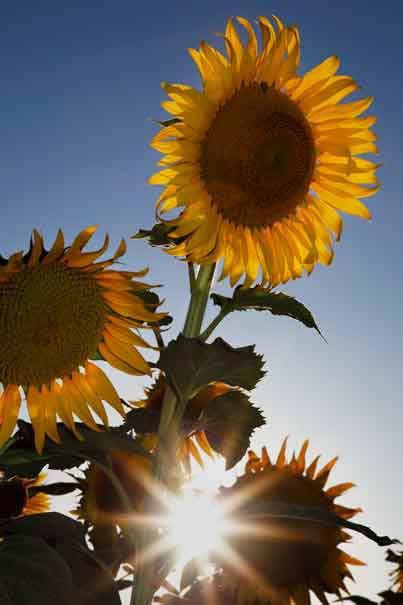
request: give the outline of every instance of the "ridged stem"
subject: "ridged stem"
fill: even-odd
[[[193,281],[191,292],[191,299],[182,334],[187,337],[199,337],[205,312],[216,265],[213,262],[213,264],[201,266],[198,273],[196,280]]]

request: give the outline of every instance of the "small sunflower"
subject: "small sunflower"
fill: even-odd
[[[190,471],[192,457],[203,468],[203,461],[199,450],[201,450],[210,457],[213,457],[214,453],[204,430],[194,430],[189,433],[182,443],[178,456],[189,473]],[[214,382],[199,391],[196,396],[189,401],[186,410],[184,420],[185,430],[188,423],[193,424],[198,420],[206,406],[214,399],[234,389],[225,383],[218,382]],[[166,382],[164,377],[160,376],[156,382],[149,388],[145,389],[146,399],[133,402],[136,406],[146,408],[154,411],[160,413],[162,409],[163,400],[166,387]]]
[[[327,603],[325,593],[339,594],[341,589],[346,590],[344,579],[353,577],[346,564],[359,565],[364,564],[339,549],[337,545],[349,539],[349,535],[338,527],[315,522],[268,517],[261,519],[265,506],[271,503],[285,503],[289,505],[314,507],[325,512],[334,513],[347,520],[361,510],[344,507],[333,503],[336,498],[352,487],[353,483],[343,483],[324,490],[324,486],[337,459],[336,457],[317,472],[318,456],[308,467],[304,461],[309,441],[305,441],[298,455],[287,462],[285,440],[275,463],[271,462],[264,447],[261,458],[250,452],[244,475],[240,477],[231,488],[222,488],[224,504],[234,502],[234,519],[239,522],[239,530],[226,538],[229,546],[229,556],[221,562],[224,572],[238,593],[238,603],[266,603],[268,599],[272,605],[283,605],[293,601],[301,605],[310,605],[309,591],[313,591],[322,603]],[[252,524],[253,510],[258,511],[257,520]]]
[[[46,473],[42,473],[33,479],[27,479],[16,477],[6,480],[0,480],[0,518],[24,516],[39,513],[47,512],[50,507],[50,497],[45,493],[38,492],[30,496],[30,489],[40,486],[46,478]]]
[[[107,249],[109,242],[108,235],[99,250],[88,252],[82,251],[97,228],[89,227],[78,234],[71,246],[65,248],[63,234],[60,230],[50,251],[45,250],[41,235],[34,230],[29,253],[18,252],[0,261],[0,382],[4,390],[0,397],[0,446],[9,438],[16,424],[22,400],[21,393],[25,393],[28,410],[34,430],[36,449],[41,453],[46,434],[56,442],[60,441],[56,424],[56,416],[80,438],[74,422],[73,414],[94,430],[100,430],[89,409],[93,410],[106,426],[108,421],[102,400],[106,401],[123,415],[122,404],[113,386],[102,370],[88,360],[102,358],[116,368],[132,375],[151,374],[149,366],[136,347],[150,347],[134,330],[160,320],[165,314],[151,312],[146,306],[141,296],[150,287],[132,278],[145,276],[146,271],[134,272],[110,270],[110,266],[126,252],[124,239],[111,259],[95,262]]]
[[[378,165],[358,154],[377,153],[376,137],[369,128],[376,122],[374,116],[358,117],[372,104],[372,97],[346,103],[338,103],[359,88],[350,76],[336,75],[341,61],[333,55],[300,77],[297,73],[300,60],[300,34],[295,26],[285,27],[278,18],[273,17],[277,30],[266,17],[259,17],[262,42],[260,51],[254,30],[246,19],[238,17],[238,21],[247,32],[247,44],[243,44],[231,18],[223,36],[228,57],[203,41],[198,49],[189,51],[200,72],[203,88],[202,92],[186,85],[161,84],[170,99],[161,104],[175,118],[152,139],[151,146],[165,155],[159,163],[165,168],[151,177],[149,183],[165,186],[156,206],[162,213],[181,207],[182,211],[178,218],[166,222],[173,227],[169,237],[178,239],[168,252],[199,264],[213,263],[223,259],[221,278],[229,277],[232,286],[244,275],[246,285],[253,283],[261,272],[261,282],[273,286],[301,276],[305,270],[309,274],[318,262],[329,266],[333,257],[333,238],[340,239],[342,222],[339,211],[369,219],[371,214],[359,199],[374,195],[379,188],[375,174]]]
[[[397,553],[391,550],[388,550],[386,560],[395,564],[395,569],[391,572],[389,574],[392,580],[392,587],[396,592],[403,593],[403,551]]]
[[[109,479],[102,470],[95,464],[90,464],[86,471],[84,479],[79,481],[82,491],[81,499],[75,514],[92,525],[100,528],[125,522],[127,512],[119,496],[113,488]],[[151,475],[151,460],[141,455],[116,450],[112,450],[109,455],[112,470],[125,489],[131,502],[134,512],[140,512],[143,505],[144,498]]]

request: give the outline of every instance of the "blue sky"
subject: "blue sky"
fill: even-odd
[[[311,438],[311,454],[322,453],[324,462],[338,453],[341,459],[334,473],[335,481],[353,481],[358,485],[344,501],[363,506],[366,513],[360,517],[380,532],[403,536],[401,474],[403,413],[402,408],[402,285],[401,114],[402,82],[398,72],[403,53],[401,38],[402,3],[392,0],[382,3],[354,0],[325,3],[318,0],[264,2],[256,0],[189,3],[181,1],[140,3],[129,1],[26,1],[0,4],[0,71],[3,91],[0,107],[0,195],[2,214],[0,249],[4,256],[27,245],[31,228],[39,228],[50,242],[61,225],[69,238],[86,225],[100,223],[100,236],[108,230],[114,242],[152,224],[157,188],[145,184],[159,156],[147,145],[156,129],[150,118],[163,118],[161,80],[199,85],[197,72],[185,49],[204,39],[214,42],[214,32],[223,30],[230,14],[250,18],[275,13],[286,22],[299,24],[302,36],[302,72],[333,53],[342,59],[341,73],[353,75],[363,87],[362,95],[373,94],[383,169],[379,172],[383,190],[367,202],[374,215],[370,224],[346,216],[344,234],[331,268],[318,268],[310,278],[287,284],[284,290],[300,299],[312,310],[328,342],[288,319],[269,318],[260,313],[229,317],[219,334],[237,346],[254,342],[267,361],[270,372],[254,394],[254,400],[264,407],[269,426],[255,435],[254,447],[266,444],[276,452],[284,435],[290,434],[290,446],[298,448],[305,437]],[[138,241],[131,241],[126,259],[132,269],[150,265],[152,282],[163,283],[167,309],[177,313],[172,337],[180,328],[188,298],[184,265]],[[357,590],[370,595],[386,587],[386,568],[381,550],[359,538],[348,550],[370,563],[368,567],[357,571]],[[142,382],[131,382],[119,372],[111,372],[123,395],[134,400],[141,392]]]

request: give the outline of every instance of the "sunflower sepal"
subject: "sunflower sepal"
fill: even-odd
[[[144,229],[140,229],[129,238],[132,239],[147,239],[150,246],[168,246],[168,245],[181,243],[184,238],[175,238],[169,235],[174,232],[177,227],[165,221],[155,223],[150,230]]]
[[[263,311],[269,311],[272,315],[283,316],[287,316],[300,322],[309,328],[313,328],[324,338],[311,312],[305,305],[289,295],[282,292],[274,291],[270,288],[266,288],[261,286],[257,286],[250,288],[245,288],[240,286],[234,290],[232,298],[227,297],[214,293],[211,294],[211,298],[214,304],[220,307],[222,314],[225,316],[235,311],[244,311],[248,310]]]

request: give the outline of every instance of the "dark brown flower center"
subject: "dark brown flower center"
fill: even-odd
[[[297,104],[280,91],[263,84],[254,83],[242,87],[219,109],[201,145],[200,165],[202,178],[214,205],[222,216],[235,224],[256,227],[268,226],[293,212],[302,201],[309,189],[315,162],[315,146],[310,126]]]
[[[0,518],[15,517],[21,515],[27,502],[27,492],[21,480],[15,478],[7,481],[0,481]]]
[[[13,275],[9,280],[0,284],[0,380],[3,384],[36,385],[48,384],[53,380],[67,375],[84,363],[88,357],[95,353],[102,334],[106,310],[100,289],[93,277],[78,270],[54,262],[54,264],[33,266]]]

